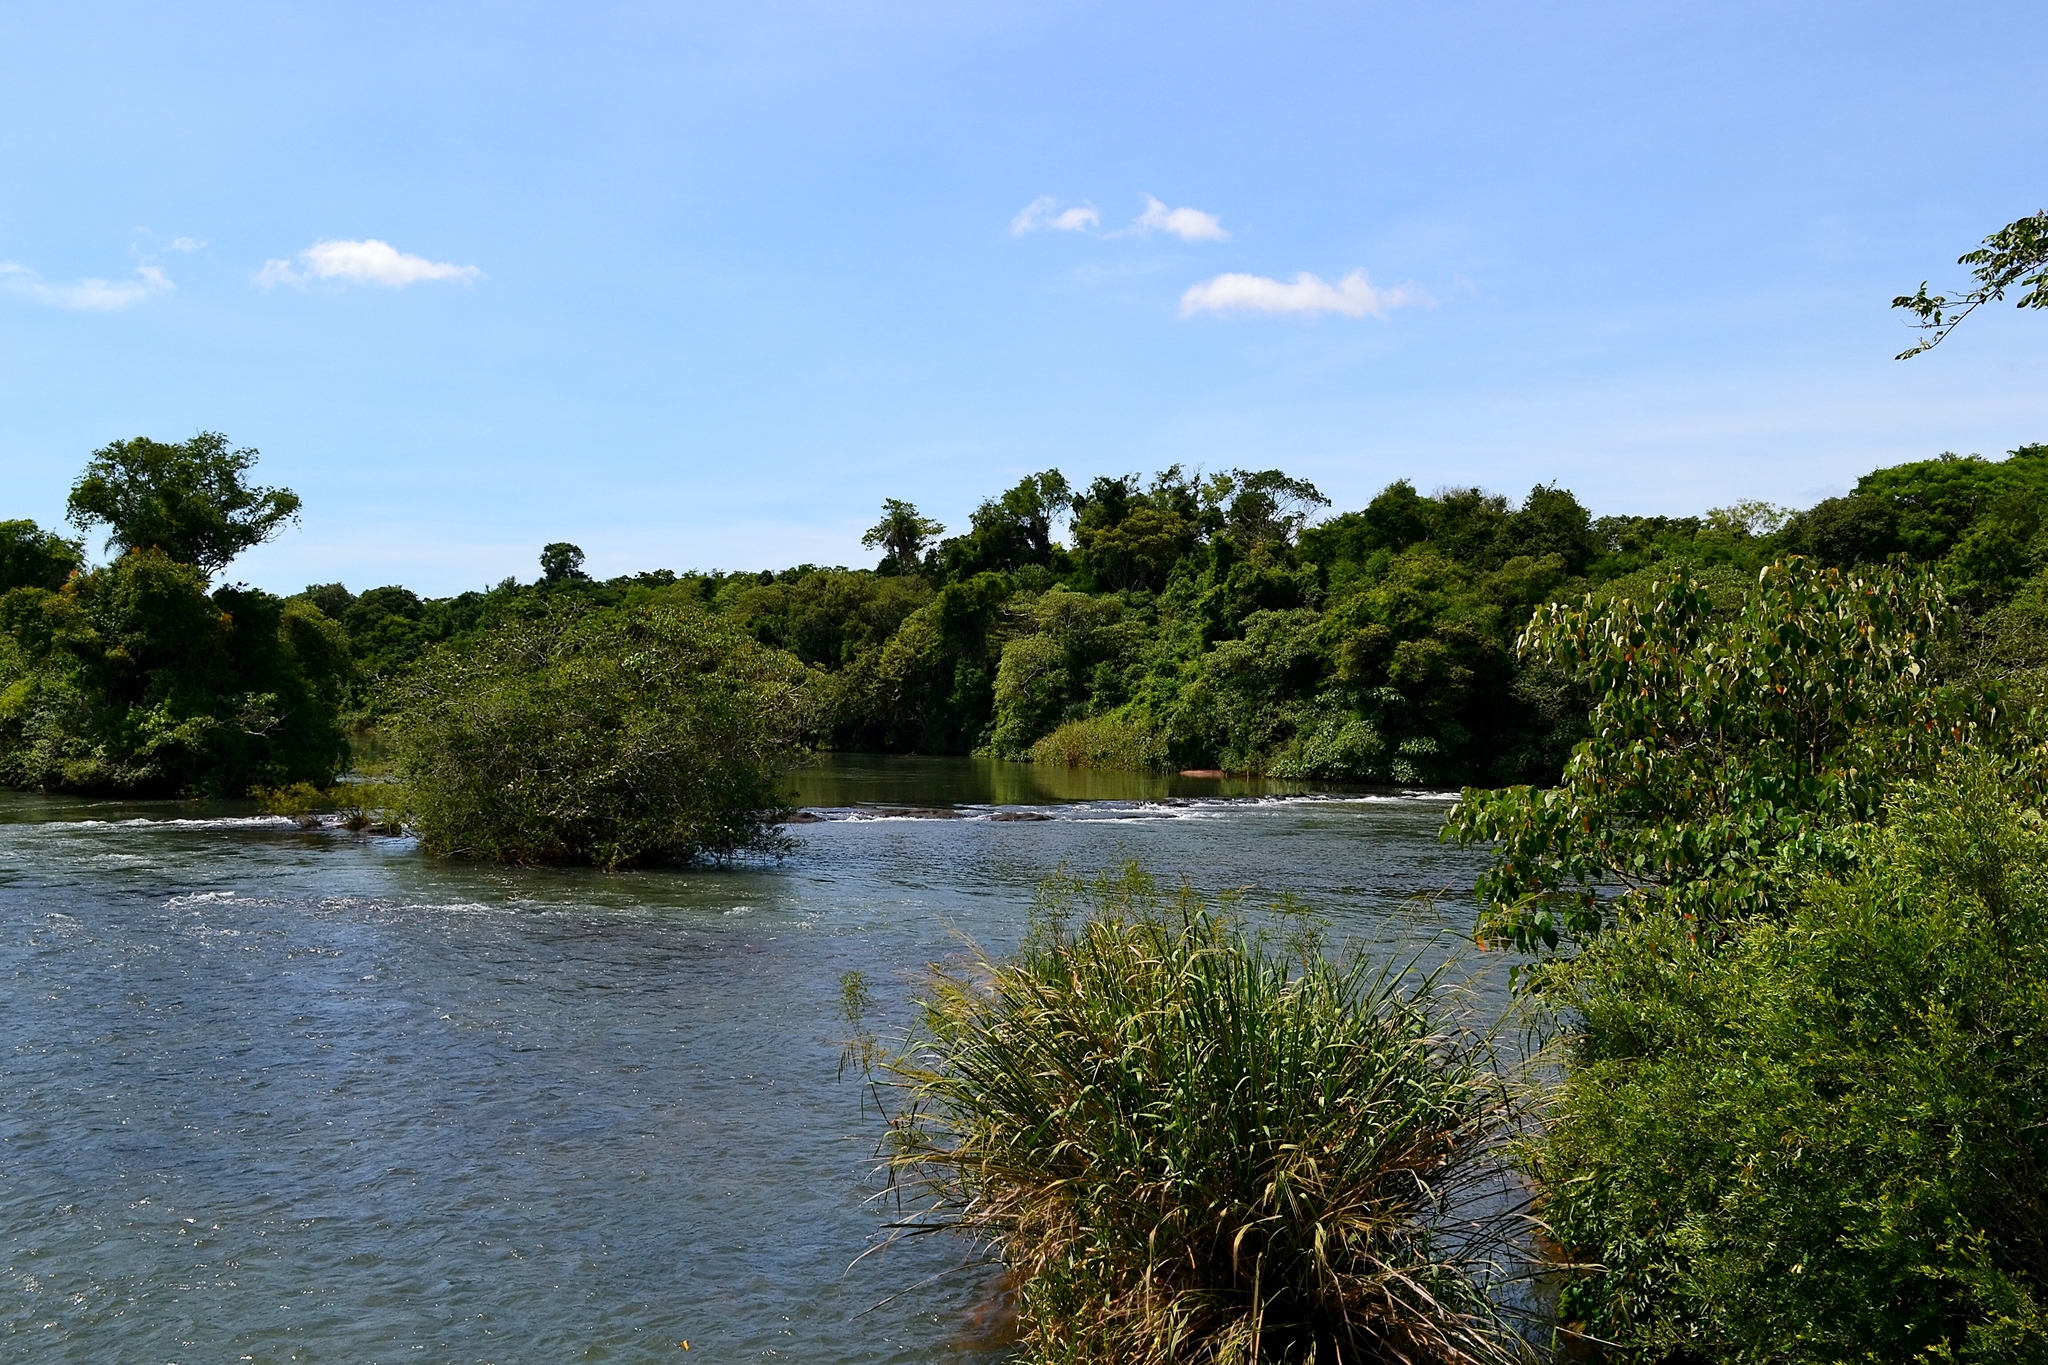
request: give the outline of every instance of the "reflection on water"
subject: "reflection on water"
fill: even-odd
[[[798,851],[773,865],[610,876],[436,863],[402,841],[300,829],[235,807],[0,797],[0,1125],[0,1340],[37,1361],[747,1359],[860,1362],[994,1359],[986,1272],[947,1275],[968,1249],[925,1238],[852,1265],[884,1218],[870,1173],[875,1134],[837,1070],[839,974],[858,967],[899,1012],[920,965],[959,951],[964,935],[1000,952],[1021,933],[1034,886],[1056,867],[1106,868],[1130,857],[1201,886],[1296,890],[1332,919],[1336,933],[1382,952],[1407,951],[1469,924],[1468,896],[1416,901],[1416,892],[1469,887],[1476,857],[1436,842],[1444,801],[1355,794],[1311,800],[1221,800],[1221,789],[1133,788],[1121,777],[1104,803],[1042,807],[1051,820],[840,818],[792,827]],[[1086,800],[1088,775],[950,760],[841,760],[796,776],[808,805],[1017,806]]]
[[[1246,777],[1192,777],[1176,774],[1067,768],[980,758],[823,754],[812,764],[792,770],[788,776],[800,807],[844,807],[865,804],[922,806],[963,805],[1023,806],[1107,800],[1148,800],[1294,795],[1307,793],[1378,790],[1333,784]]]

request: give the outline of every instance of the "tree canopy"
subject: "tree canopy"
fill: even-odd
[[[539,614],[513,617],[477,636],[433,649],[405,676],[402,705],[389,722],[420,837],[431,852],[521,863],[587,863],[610,869],[775,848],[786,805],[778,790],[780,770],[803,727],[805,670],[786,654],[759,645],[725,621],[704,613],[684,594],[671,593],[647,606],[598,609],[559,599]]]
[[[84,563],[81,543],[42,530],[32,519],[0,521],[0,594],[19,586],[54,590],[61,587]]]
[[[1459,841],[1490,844],[1493,862],[1479,880],[1484,932],[1532,952],[1596,932],[1618,915],[1666,914],[1702,930],[1771,909],[1778,855],[1824,829],[1870,817],[1894,781],[1930,766],[1940,741],[1962,722],[1961,709],[1932,684],[1929,664],[1954,615],[1931,576],[1888,569],[1858,577],[1796,559],[1765,569],[1734,611],[1721,609],[1682,571],[1649,586],[1641,598],[1540,606],[1518,644],[1522,653],[1578,678],[1592,698],[1588,737],[1575,748],[1558,786],[1466,790],[1446,827]]]
[[[330,613],[308,600],[286,601],[258,590],[210,586],[209,575],[295,517],[299,499],[287,490],[253,488],[245,482],[257,452],[229,449],[225,437],[206,433],[176,445],[139,438],[95,451],[71,494],[71,518],[82,526],[107,524],[118,555],[107,566],[85,569],[81,545],[22,521],[0,522],[0,785],[144,795],[240,795],[253,786],[330,781],[348,760],[340,717],[354,678],[350,638]],[[328,585],[321,597],[338,610],[349,598],[340,585]]]
[[[555,542],[544,547],[540,556],[542,581],[551,584],[588,578],[582,567],[585,557],[583,550],[572,543]]]
[[[68,518],[82,529],[107,525],[109,547],[121,552],[154,547],[176,562],[195,565],[211,576],[244,551],[272,538],[297,518],[301,500],[289,489],[251,486],[245,479],[260,454],[253,448],[231,449],[225,435],[203,431],[183,443],[165,443],[142,437],[112,443],[94,452],[69,495]]]
[[[943,533],[945,526],[922,516],[914,504],[890,497],[884,501],[881,519],[862,535],[863,547],[884,550],[883,569],[900,574],[917,572],[927,543]]]

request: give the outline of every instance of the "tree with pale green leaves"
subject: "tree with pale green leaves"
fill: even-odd
[[[1928,574],[1887,568],[1856,576],[1796,558],[1764,569],[1736,612],[1722,610],[1681,570],[1636,598],[1541,605],[1518,643],[1523,658],[1574,677],[1593,697],[1588,737],[1575,748],[1556,787],[1467,788],[1446,824],[1447,837],[1493,846],[1492,863],[1478,881],[1483,935],[1535,953],[1655,912],[1701,932],[1782,907],[1777,889],[1784,856],[1818,850],[1829,830],[1873,818],[1895,782],[1931,770],[1943,749],[1970,734],[1969,711],[1982,699],[1952,695],[1933,685],[1929,668],[1953,614],[1938,583]]]
[[[881,548],[884,552],[883,566],[901,575],[917,571],[926,545],[946,530],[942,523],[923,517],[913,503],[890,497],[884,501],[882,519],[863,534],[862,545],[870,549]]]

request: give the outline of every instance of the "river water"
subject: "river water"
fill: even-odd
[[[987,1280],[946,1237],[917,1239],[852,1264],[876,1239],[875,1132],[852,1081],[838,1081],[840,974],[858,968],[899,1014],[922,964],[959,953],[963,936],[1000,951],[1021,934],[1034,886],[1062,865],[1086,873],[1136,859],[1171,881],[1299,893],[1348,938],[1393,953],[1466,929],[1477,856],[1437,843],[1445,797],[1062,773],[968,760],[840,759],[792,776],[811,818],[787,859],[737,869],[615,874],[487,868],[425,859],[408,840],[359,837],[217,807],[0,796],[0,1354],[40,1362],[980,1361],[1002,1354]]]

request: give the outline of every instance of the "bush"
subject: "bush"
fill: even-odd
[[[1294,737],[1266,766],[1265,772],[1272,777],[1320,780],[1374,781],[1386,779],[1392,768],[1384,739],[1370,722],[1330,700],[1321,705],[1301,708]]]
[[[1887,827],[1857,834],[1857,871],[1842,879],[1811,875],[1783,923],[1758,922],[1716,950],[1661,916],[1598,937],[1551,984],[1583,1022],[1556,1116],[1531,1153],[1551,1230],[1570,1254],[1599,1268],[1569,1285],[1561,1309],[1628,1360],[1703,1358],[1732,1361],[2038,1361],[2048,1356],[2043,1228],[2048,1228],[2048,861],[2048,829],[2031,805],[2010,799],[1988,769],[1968,762],[1895,798]]]
[[[1860,578],[1795,559],[1764,570],[1736,612],[1721,609],[1683,572],[1652,586],[1643,599],[1540,607],[1519,643],[1523,653],[1573,677],[1592,693],[1591,737],[1576,747],[1557,788],[1466,789],[1446,826],[1451,838],[1495,844],[1491,865],[1479,880],[1483,932],[1532,952],[1596,932],[1612,919],[1656,911],[1709,928],[1772,909],[1774,869],[1782,853],[1813,845],[1836,826],[1873,817],[1894,781],[1929,771],[1944,747],[1969,735],[1974,698],[1935,687],[1927,666],[1953,618],[1938,584],[1925,575],[1887,569]]]
[[[406,815],[406,793],[399,784],[361,780],[338,784],[330,794],[340,814],[343,828],[355,833],[397,835],[403,833]]]
[[[1516,1354],[1482,1287],[1508,1218],[1473,1219],[1476,1195],[1497,1192],[1491,1157],[1514,1117],[1485,1038],[1453,1029],[1435,977],[1404,990],[1401,971],[1329,962],[1311,937],[1290,958],[1190,891],[1164,895],[1134,865],[1117,878],[1049,883],[1032,938],[1014,960],[976,959],[965,973],[933,972],[910,1046],[873,1071],[890,1125],[890,1167],[900,1190],[923,1203],[923,1222],[993,1240],[1018,1283],[1022,1335],[1031,1358],[1045,1361],[1210,1362],[1499,1359]]]
[[[249,794],[256,800],[259,809],[265,814],[291,818],[303,828],[315,828],[319,823],[317,808],[326,802],[326,797],[310,783],[302,781],[285,786],[273,788],[258,786],[252,787]]]
[[[785,653],[761,647],[734,627],[685,604],[589,612],[567,604],[426,654],[405,683],[405,703],[390,723],[398,773],[408,790],[415,828],[429,852],[525,863],[586,863],[609,869],[773,850],[782,845],[775,826],[789,811],[777,779],[803,722],[805,670]]]
[[[1032,745],[1028,754],[1033,763],[1054,766],[1136,771],[1157,770],[1169,767],[1165,738],[1125,714],[1111,713],[1065,723]]]

